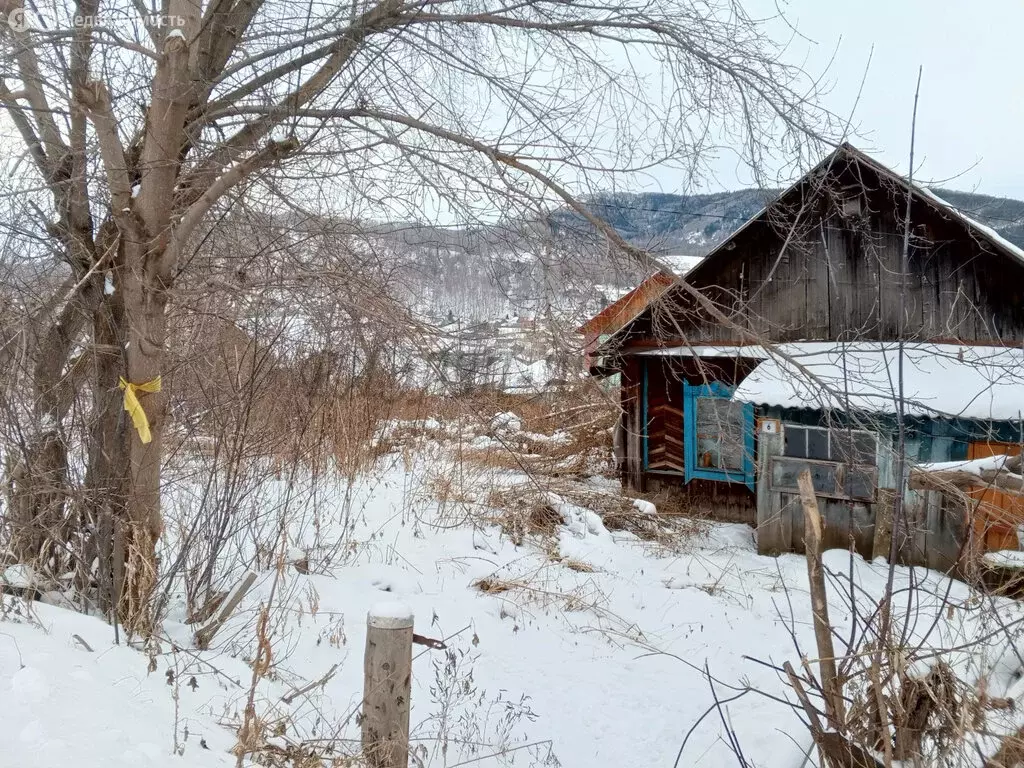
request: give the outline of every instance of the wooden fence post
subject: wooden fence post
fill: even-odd
[[[778,423],[774,421],[774,428],[768,429],[761,428],[759,423],[758,445],[756,458],[757,466],[756,495],[756,528],[758,553],[762,555],[777,555],[793,551],[791,513],[779,503],[779,494],[771,491],[771,468],[772,458],[783,453],[784,438]]]
[[[362,745],[367,764],[373,768],[408,768],[412,644],[413,636],[413,612],[401,603],[390,602],[374,605],[368,613],[366,642],[364,660],[364,690],[362,732]]]
[[[845,724],[845,716],[841,685],[839,681],[828,608],[826,585],[822,560],[822,521],[810,471],[805,468],[798,477],[798,483],[805,521],[805,535],[804,540],[809,582],[814,629],[818,654],[822,691],[829,723],[834,730],[843,731]]]

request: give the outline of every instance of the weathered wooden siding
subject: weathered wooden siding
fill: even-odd
[[[628,363],[629,377],[635,377],[647,391],[648,404],[646,416],[647,466],[635,488],[641,487],[650,492],[670,492],[677,495],[693,514],[730,522],[756,524],[756,506],[754,493],[742,483],[730,483],[693,479],[688,483],[684,481],[683,435],[686,416],[683,407],[682,387],[684,381],[695,385],[715,381],[731,384],[743,378],[757,362],[753,360],[670,358],[652,356],[631,358],[634,369]]]
[[[773,458],[783,454],[783,434],[760,435],[758,457],[757,506],[758,551],[763,554],[777,554],[804,551],[804,519],[801,500],[798,494],[772,489],[770,481]],[[823,549],[852,549],[869,559],[873,556],[875,533],[875,510],[873,504],[862,501],[848,501],[821,495],[817,499],[823,522]],[[818,415],[813,412],[803,412],[803,422],[809,422]]]
[[[643,363],[646,371],[645,379],[647,392],[647,471],[666,471],[680,474],[684,473],[684,452],[682,380],[674,375],[672,370],[658,360],[645,359]]]
[[[1018,532],[1024,523],[1024,499],[1021,495],[979,485],[979,487],[969,492],[975,506],[973,518],[973,537],[980,551],[1016,550],[1020,549]],[[969,460],[998,455],[1021,455],[1021,443],[998,442],[987,439],[970,442],[967,456]]]
[[[641,492],[644,490],[643,475],[643,416],[642,409],[643,383],[640,363],[634,358],[627,362],[621,373],[620,392],[620,405],[622,409],[624,430],[626,438],[626,459],[622,469],[623,473],[622,482],[628,487]]]
[[[647,492],[658,493],[671,493],[686,504],[687,513],[695,517],[705,517],[721,522],[743,523],[755,527],[757,522],[756,499],[755,494],[742,483],[728,483],[697,479],[685,484],[682,475],[648,473],[645,477]]]
[[[819,196],[801,208],[799,200],[789,204],[789,217],[783,212],[753,222],[731,242],[731,250],[720,252],[690,273],[687,278],[745,330],[777,342],[800,340],[892,340],[901,335],[920,340],[1011,343],[1024,341],[1024,264],[989,251],[957,222],[946,219],[919,200],[912,205],[912,233],[907,276],[901,278],[905,197],[897,197],[869,171],[860,174],[867,186],[863,196],[863,216],[841,216],[833,197]],[[625,343],[654,341],[737,342],[739,332],[710,318],[692,299],[677,290],[666,295],[662,303],[640,317]],[[832,181],[835,190],[849,186],[854,178],[845,170]]]
[[[906,529],[897,542],[900,562],[910,565],[919,565],[948,573],[959,573],[963,565],[972,528],[966,522],[968,513],[962,505],[957,504],[939,492],[933,491],[922,492],[908,491],[905,500]]]
[[[967,522],[979,513],[976,509],[968,510],[960,503],[939,493],[907,490],[904,499],[904,519],[897,536],[897,550],[900,562],[958,574],[967,559],[973,529]],[[824,548],[853,548],[866,558],[888,555],[888,538],[882,537],[884,551],[879,551],[876,527],[877,514],[883,505],[890,507],[893,503],[895,443],[895,423],[892,417],[881,417],[874,426],[879,438],[878,465],[878,494],[873,504],[819,498],[825,525]],[[1007,422],[991,423],[963,420],[941,420],[915,418],[908,421],[906,453],[914,461],[949,461],[967,459],[970,445],[998,438],[1007,443],[1021,440],[1021,426]],[[781,454],[781,445],[761,435],[758,460],[758,550],[765,555],[790,551],[803,552],[803,517],[797,495],[769,491],[765,476],[772,456]],[[849,417],[810,410],[766,409],[762,415],[792,423],[814,426],[847,426]]]

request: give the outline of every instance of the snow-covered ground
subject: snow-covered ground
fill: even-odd
[[[305,550],[313,572],[302,575],[291,565],[268,569],[208,651],[195,651],[182,607],[173,601],[165,637],[147,651],[115,646],[113,629],[101,621],[44,604],[8,602],[8,620],[0,622],[0,766],[233,766],[235,731],[249,695],[260,605],[268,604],[272,666],[256,687],[255,706],[271,744],[284,750],[304,742],[346,754],[357,750],[366,612],[380,600],[399,600],[413,609],[418,633],[447,641],[447,652],[414,646],[412,709],[413,743],[422,766],[562,765],[571,768],[602,766],[736,766],[723,734],[723,718],[711,708],[749,688],[784,697],[788,690],[769,665],[800,661],[793,637],[814,657],[805,561],[800,556],[759,557],[746,526],[715,524],[686,526],[675,542],[656,544],[604,526],[598,514],[558,497],[549,497],[566,522],[549,542],[528,540],[518,546],[480,516],[487,484],[521,481],[506,471],[474,476],[442,503],[435,498],[438,479],[457,480],[460,466],[437,445],[411,456],[390,456],[351,490],[352,527],[345,535],[344,559],[319,575],[311,531],[294,532],[281,551]],[[791,708],[753,691],[725,705],[726,716],[753,766],[787,768],[800,765],[811,740]],[[916,632],[932,631],[930,643],[952,647],[986,634],[980,605],[969,601],[968,588],[917,568],[913,577],[941,595],[948,586],[954,609],[925,600]],[[1020,663],[1003,638],[988,641],[989,652],[961,660],[957,673],[970,682],[984,671],[991,696],[1014,695],[1022,690]],[[882,593],[887,569],[834,550],[824,560],[831,572],[851,575],[867,600]],[[341,516],[343,484],[320,497],[321,526]],[[832,619],[843,627],[850,617],[844,595],[832,584]],[[1000,619],[1009,626],[1022,612],[1007,600]],[[607,480],[593,479],[594,491],[618,493]],[[293,698],[294,691],[324,677],[324,684]],[[897,570],[896,587],[907,585],[911,571]],[[641,503],[636,512],[649,518],[651,510]],[[282,494],[284,481],[267,480]]]

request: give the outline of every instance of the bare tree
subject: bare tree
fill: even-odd
[[[161,471],[168,393],[160,387],[167,370],[168,311],[179,283],[192,269],[192,247],[205,219],[238,201],[280,198],[299,206],[327,199],[367,217],[414,218],[427,210],[456,222],[498,211],[507,216],[542,212],[554,203],[585,212],[579,197],[592,188],[667,162],[691,177],[702,172],[710,149],[724,140],[743,147],[752,166],[779,148],[794,157],[826,117],[810,108],[813,85],[783,63],[765,28],[734,3],[537,0],[358,0],[342,3],[261,0],[167,0],[155,14],[141,0],[49,2],[27,10],[20,0],[1,0],[0,98],[6,132],[16,134],[31,168],[14,191],[33,202],[35,233],[67,267],[32,349],[31,405],[37,425],[10,477],[13,551],[20,560],[50,562],[62,548],[69,516],[68,443],[63,426],[74,398],[87,392],[90,430],[83,499],[102,560],[110,564],[112,604],[127,627],[145,630],[150,620],[147,607],[156,577],[155,544],[161,533]],[[136,398],[142,411],[130,418],[123,412]]]

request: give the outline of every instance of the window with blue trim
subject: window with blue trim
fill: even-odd
[[[731,401],[732,388],[717,382],[694,386],[683,381],[684,409],[684,431],[685,477],[686,483],[695,478],[745,484],[754,489],[754,409],[752,404]]]

